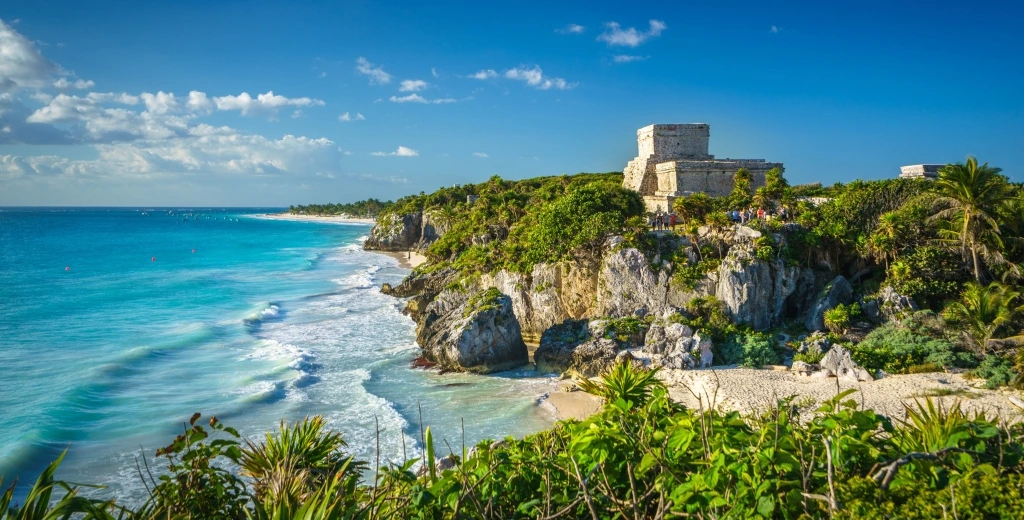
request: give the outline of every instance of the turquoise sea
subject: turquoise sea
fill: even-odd
[[[461,446],[464,420],[466,443],[534,432],[553,423],[552,412],[537,402],[551,382],[526,370],[493,376],[443,375],[408,367],[417,352],[412,321],[400,313],[402,302],[378,292],[381,282],[397,283],[408,272],[387,256],[361,251],[368,225],[299,222],[262,219],[255,216],[275,209],[147,208],[0,208],[0,476],[30,480],[66,447],[69,453],[58,476],[66,480],[110,486],[101,493],[137,500],[146,493],[136,473],[136,458],[170,442],[193,412],[215,415],[247,436],[260,435],[279,423],[321,413],[346,438],[351,450],[368,461],[374,456],[375,424],[379,424],[383,460],[402,460],[403,448],[412,456],[418,445],[420,417],[456,450]]]

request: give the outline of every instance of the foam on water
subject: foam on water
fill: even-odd
[[[461,443],[464,419],[466,442],[532,432],[551,424],[551,413],[536,404],[551,380],[521,371],[490,377],[439,374],[408,368],[417,351],[414,323],[401,313],[403,301],[379,293],[380,283],[397,284],[407,272],[392,258],[360,249],[368,227],[240,218],[235,210],[174,210],[82,211],[71,213],[6,211],[0,218],[0,243],[19,244],[0,276],[7,298],[0,298],[0,384],[0,474],[29,479],[70,443],[70,452],[58,475],[69,480],[110,485],[98,495],[120,495],[133,504],[146,493],[135,470],[135,456],[167,444],[194,411],[217,416],[247,436],[261,435],[282,420],[291,421],[319,413],[344,436],[352,452],[367,461],[374,458],[378,436],[384,461],[417,456],[420,417],[454,447]],[[211,216],[211,220],[181,221],[179,211]]]

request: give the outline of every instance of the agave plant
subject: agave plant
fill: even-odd
[[[66,450],[43,471],[27,494],[22,504],[13,504],[15,485],[11,485],[0,497],[0,520],[40,520],[75,517],[89,520],[96,519],[106,520],[115,518],[110,512],[121,509],[112,502],[105,502],[78,496],[78,489],[67,483],[54,479],[54,474],[67,453]],[[54,495],[54,491],[63,490],[63,496],[58,499]],[[0,487],[4,483],[0,479]]]
[[[340,433],[329,430],[322,415],[305,418],[289,427],[282,420],[277,437],[267,433],[262,442],[246,441],[246,447],[241,450],[240,462],[243,474],[253,479],[252,489],[259,500],[269,499],[278,502],[300,502],[316,490],[322,488],[335,476],[356,473],[362,469],[363,465],[354,461],[353,457],[345,455],[341,449],[347,446]]]
[[[615,402],[621,400],[631,402],[635,405],[641,405],[647,401],[654,387],[661,384],[656,377],[658,369],[648,369],[627,361],[623,361],[616,364],[602,375],[599,382],[589,379],[578,380],[577,385],[586,392],[603,398],[605,402]]]

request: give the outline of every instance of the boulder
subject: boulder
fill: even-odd
[[[663,325],[655,323],[649,328],[645,338],[643,350],[648,353],[662,355],[677,349],[677,343],[683,340],[690,339],[693,335],[693,331],[688,326],[677,323]]]
[[[483,373],[487,373],[511,369],[528,364],[528,351],[522,338],[519,324],[512,310],[511,298],[494,289],[487,289],[465,298],[453,291],[444,291],[428,305],[426,311],[420,316],[417,340],[423,351],[423,357],[445,369]]]
[[[873,381],[874,379],[868,371],[858,365],[852,360],[851,353],[846,349],[839,345],[833,345],[820,363],[821,370],[828,370],[837,377],[846,379],[854,382],[863,381]]]
[[[825,329],[824,320],[824,313],[840,304],[850,304],[853,300],[853,291],[852,287],[845,277],[840,275],[827,285],[822,292],[820,297],[808,313],[804,322],[805,327],[809,330],[814,331],[820,331]]]
[[[711,338],[703,338],[698,334],[694,334],[690,328],[682,324],[674,323],[669,325],[653,324],[648,331],[645,340],[643,351],[650,354],[656,354],[661,356],[661,365],[667,368],[680,369],[686,369],[703,368],[711,366],[713,359]]]
[[[817,365],[800,361],[794,361],[790,369],[791,371],[796,373],[800,375],[809,376],[817,371],[821,368]]]
[[[788,309],[794,309],[798,312],[807,306],[808,295],[813,294],[814,276],[810,269],[788,266],[779,257],[766,262],[757,257],[752,243],[742,242],[732,247],[720,266],[717,274],[716,297],[723,302],[734,321],[750,325],[754,329],[761,330],[776,326],[782,322]]]
[[[816,331],[815,333],[800,340],[800,344],[797,348],[797,353],[805,354],[816,357],[824,355],[831,347],[831,342],[825,334]]]
[[[878,296],[875,300],[878,305],[878,321],[883,322],[899,322],[909,317],[915,312],[919,310],[918,306],[913,298],[899,294],[892,286],[885,286],[880,292]]]
[[[598,375],[606,368],[613,364],[619,354],[619,348],[614,340],[603,338],[595,338],[591,333],[588,322],[583,320],[569,320],[544,330],[539,346],[533,355],[538,371],[544,373],[556,373],[571,372],[584,377],[592,377]]]

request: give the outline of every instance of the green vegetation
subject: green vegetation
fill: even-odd
[[[11,491],[0,497],[0,519],[82,518],[87,519],[224,518],[282,519],[503,518],[944,518],[1014,518],[1024,513],[1022,425],[964,412],[956,405],[945,408],[927,399],[906,410],[906,419],[892,419],[860,407],[848,389],[813,411],[803,411],[789,398],[752,416],[686,408],[672,401],[652,372],[621,362],[597,382],[583,384],[607,402],[600,412],[586,420],[560,422],[548,431],[495,443],[486,441],[455,454],[425,429],[415,454],[430,460],[445,452],[452,465],[419,464],[417,457],[388,464],[360,462],[337,452],[344,444],[317,419],[308,419],[258,443],[240,444],[237,433],[212,418],[209,430],[198,423],[198,413],[173,444],[158,454],[169,462],[157,479],[146,478],[150,497],[137,511],[115,502],[83,498],[75,485],[53,480],[60,458],[42,474],[21,505],[13,505]],[[243,460],[261,460],[247,479],[224,468]]]
[[[860,312],[859,304],[855,303],[850,305],[840,304],[833,308],[826,310],[823,317],[826,328],[831,332],[835,334],[845,334],[850,324],[852,318],[859,316]]]
[[[774,347],[774,341],[770,334],[754,332],[732,334],[727,341],[720,347],[715,355],[717,364],[738,364],[745,367],[754,368],[759,368],[763,366],[778,363],[779,357]]]
[[[375,218],[382,213],[394,205],[394,202],[388,201],[382,201],[373,198],[351,203],[341,204],[325,204],[295,205],[289,206],[289,213],[294,214],[301,214],[323,216],[345,215],[355,218]]]
[[[976,363],[970,353],[959,350],[950,342],[942,338],[936,338],[914,331],[910,325],[885,325],[872,331],[860,342],[852,347],[852,357],[858,364],[872,371],[880,369],[892,374],[909,373],[914,372],[916,367],[927,365],[936,368],[971,367]]]
[[[474,294],[470,296],[465,306],[463,313],[463,317],[467,317],[474,313],[492,310],[498,310],[500,307],[499,299],[502,297],[502,293],[497,289],[492,287]]]

